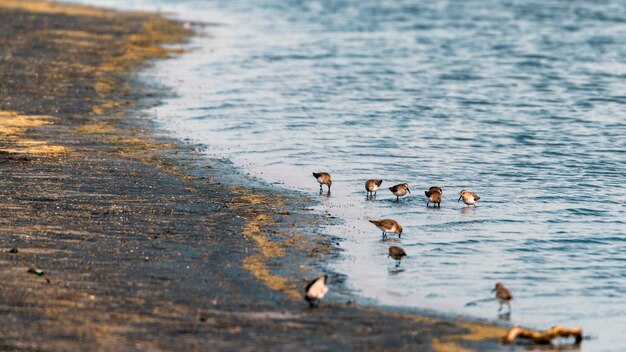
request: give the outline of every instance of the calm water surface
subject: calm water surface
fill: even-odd
[[[170,11],[180,18],[219,23],[191,44],[192,52],[172,61],[162,62],[145,75],[174,88],[178,95],[153,111],[157,119],[178,136],[207,144],[210,154],[230,158],[252,174],[316,196],[318,187],[310,172],[330,171],[334,180],[332,197],[320,197],[319,211],[341,218],[344,224],[325,228],[326,233],[341,237],[345,256],[329,268],[348,275],[348,285],[361,295],[389,305],[432,308],[451,313],[498,319],[497,304],[489,293],[496,281],[504,281],[515,296],[511,321],[544,329],[555,324],[582,325],[594,339],[584,344],[585,350],[619,351],[626,348],[626,186],[626,2],[608,1],[356,1],[141,1],[128,4],[113,0],[96,3],[133,8]],[[399,221],[406,229],[401,240],[381,241],[379,231],[366,220],[391,217]],[[444,188],[442,209],[427,209],[423,191],[434,185]],[[477,209],[469,209],[456,202],[459,190],[465,188],[482,196]],[[385,252],[390,244],[402,245],[409,255],[397,271]],[[375,201],[365,201],[364,180],[382,177],[384,186]],[[396,204],[387,187],[400,182],[409,182],[413,193]]]

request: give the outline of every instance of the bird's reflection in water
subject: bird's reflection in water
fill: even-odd
[[[498,319],[504,321],[510,321],[511,316],[511,312],[510,311],[505,313],[499,314],[498,315]]]
[[[466,215],[473,214],[475,213],[477,208],[471,207],[465,207],[460,210],[461,213]]]
[[[405,269],[397,266],[389,270],[389,274],[392,275],[397,275],[405,271]]]

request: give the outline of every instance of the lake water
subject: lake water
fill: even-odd
[[[347,285],[361,296],[386,305],[422,308],[498,320],[498,307],[490,292],[496,281],[503,281],[515,296],[510,321],[540,328],[581,325],[593,339],[584,343],[584,351],[617,351],[626,349],[626,148],[626,3],[615,1],[478,0],[421,2],[368,0],[156,1],[86,1],[90,3],[132,9],[169,11],[180,19],[213,22],[190,45],[191,52],[174,60],[160,62],[144,75],[174,89],[177,95],[150,113],[176,136],[207,145],[209,154],[229,158],[253,175],[320,198],[317,210],[338,217],[344,224],[326,227],[323,232],[342,238],[343,257],[328,268],[347,275]],[[392,217],[404,226],[403,238],[381,242],[380,231],[366,220]],[[334,179],[332,196],[319,196],[312,171],[330,171]],[[442,209],[426,208],[425,190],[434,185],[443,187]],[[401,245],[409,255],[397,270],[386,254],[389,244]],[[364,182],[371,177],[385,180],[376,200],[366,201]],[[476,209],[457,202],[460,189],[472,190],[482,196]],[[386,187],[408,181],[412,193],[397,203]]]

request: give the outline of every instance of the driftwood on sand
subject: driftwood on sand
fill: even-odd
[[[501,342],[505,344],[512,343],[517,338],[525,338],[531,340],[532,343],[537,344],[549,344],[554,339],[558,337],[562,337],[566,338],[571,336],[575,336],[575,343],[578,344],[583,340],[583,331],[581,327],[567,328],[558,325],[542,332],[527,329],[523,329],[518,326],[516,326],[509,330],[506,336],[501,339]]]

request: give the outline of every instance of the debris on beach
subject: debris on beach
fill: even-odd
[[[571,336],[575,336],[575,344],[580,344],[583,338],[583,332],[582,327],[566,328],[562,326],[558,325],[542,332],[529,329],[522,329],[518,324],[508,331],[507,335],[500,340],[504,344],[512,343],[517,337],[528,339],[535,344],[550,344],[553,339],[560,337],[567,338]]]

